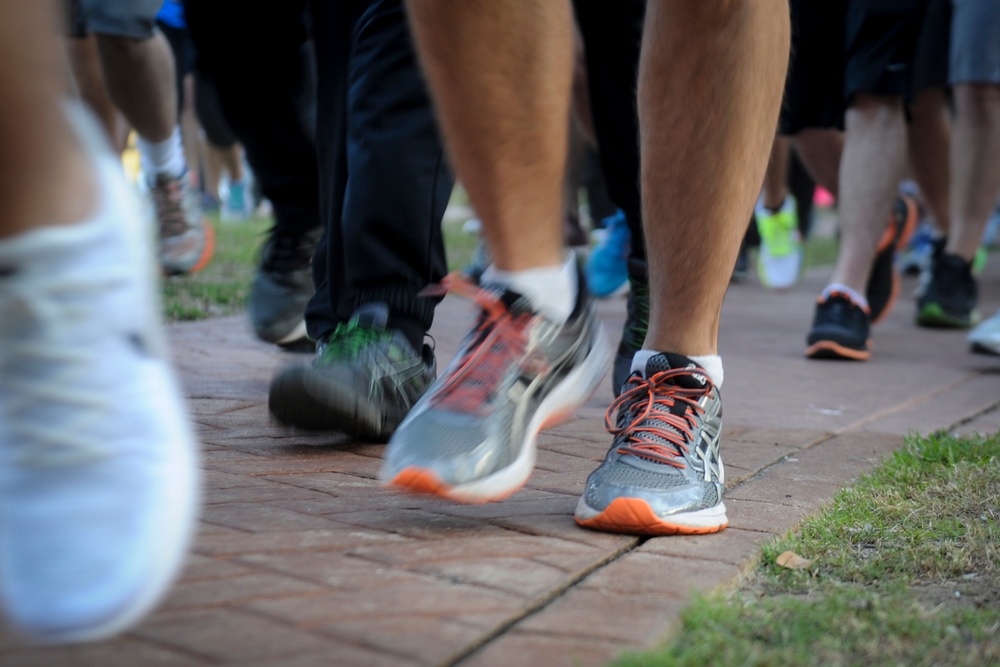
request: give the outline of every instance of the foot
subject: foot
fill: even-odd
[[[594,392],[610,364],[610,350],[585,290],[580,288],[571,317],[564,323],[553,322],[535,312],[526,298],[495,284],[478,289],[458,278],[449,278],[449,288],[472,297],[480,307],[479,317],[451,365],[408,416],[390,440],[380,478],[388,485],[410,491],[430,493],[461,502],[478,503],[501,500],[524,486],[534,467],[536,434],[566,418]]]
[[[199,196],[191,187],[186,176],[173,177],[159,176],[150,189],[159,230],[159,262],[164,274],[169,276],[193,273],[205,267],[214,252],[214,236],[207,220],[202,214]]]
[[[803,250],[794,197],[788,196],[779,211],[772,211],[762,206],[758,207],[755,216],[761,241],[758,257],[758,277],[763,286],[773,289],[784,289],[792,287],[797,283],[801,270]]]
[[[978,322],[979,316],[976,309],[977,295],[977,284],[972,272],[972,264],[957,256],[943,252],[934,263],[932,277],[925,293],[918,299],[916,321],[919,326],[941,328],[969,328]]]
[[[590,291],[596,298],[607,298],[624,294],[629,288],[627,264],[631,245],[631,235],[625,214],[619,210],[616,214],[604,220],[605,232],[602,239],[589,255],[585,271]]]
[[[729,524],[722,498],[724,483],[724,469],[719,450],[722,421],[722,409],[718,390],[700,367],[685,356],[663,353],[651,357],[642,369],[629,378],[621,394],[608,410],[607,425],[615,440],[604,461],[588,478],[585,491],[576,508],[575,519],[579,525],[592,529],[639,535],[701,534],[719,532]]]
[[[896,263],[896,254],[898,249],[907,247],[910,239],[916,229],[918,218],[918,208],[916,203],[910,196],[902,195],[895,202],[888,226],[879,242],[876,255],[866,288],[866,295],[871,313],[871,323],[876,323],[885,317],[892,309],[899,293],[901,280],[900,273]]]
[[[34,638],[46,642],[90,641],[105,638],[134,624],[160,600],[179,570],[193,532],[197,508],[197,449],[176,380],[168,362],[159,317],[158,287],[151,269],[155,262],[143,214],[121,176],[120,163],[104,146],[101,131],[91,119],[74,117],[91,158],[99,185],[97,210],[90,219],[74,225],[42,228],[0,242],[0,495],[0,598],[12,623]]]
[[[262,250],[260,264],[251,284],[248,307],[251,323],[256,334],[261,340],[288,347],[305,340],[306,335],[304,312],[307,304],[314,292],[311,264],[312,255],[319,236],[319,230],[291,233],[274,226]]]
[[[968,336],[968,341],[973,352],[996,355],[1000,355],[1000,309],[996,314],[982,322],[971,331]]]
[[[388,308],[382,303],[371,303],[359,308],[348,323],[339,325],[333,333],[320,342],[312,366],[297,364],[283,369],[273,378],[269,392],[269,408],[273,417],[281,423],[306,429],[337,431],[383,442],[389,437],[435,378],[436,370],[433,349],[425,344],[421,353],[416,352],[403,333],[387,329]]]
[[[833,291],[818,300],[812,327],[807,337],[806,357],[814,359],[837,359],[863,361],[870,359],[870,313],[868,309],[857,304],[847,295],[837,291]]]

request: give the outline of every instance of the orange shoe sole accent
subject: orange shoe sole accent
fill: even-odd
[[[908,197],[902,197],[907,210],[906,217],[897,238],[890,218],[890,223],[877,245],[877,253],[881,253],[894,243],[897,249],[906,247],[917,226],[919,215],[919,210],[915,201]],[[890,295],[885,306],[877,318],[870,321],[873,325],[882,321],[892,311],[901,289],[901,282],[898,272],[894,271]]]
[[[210,261],[214,254],[215,244],[215,234],[214,229],[209,219],[206,216],[202,221],[205,234],[205,246],[202,254],[198,261],[188,273],[195,273],[203,269]]]
[[[584,527],[596,530],[645,536],[682,535],[700,535],[718,533],[728,526],[728,522],[717,526],[695,527],[668,522],[656,516],[648,504],[644,500],[631,498],[616,498],[605,510],[595,517],[585,520],[575,519],[578,524]]]
[[[859,361],[865,361],[870,359],[871,354],[870,350],[858,350],[846,347],[832,341],[818,341],[806,349],[805,356],[809,358],[820,359],[843,359]]]
[[[408,492],[434,495],[447,498],[447,491],[452,488],[440,481],[438,477],[428,470],[412,467],[405,469],[389,482],[390,486],[396,487]]]

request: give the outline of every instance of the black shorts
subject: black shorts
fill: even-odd
[[[844,107],[843,102],[843,84],[845,67],[844,36],[848,0],[790,0],[792,38],[789,69],[779,123],[779,134],[792,135],[809,128],[843,128]]]
[[[914,64],[926,0],[791,0],[792,26],[792,54],[779,127],[780,134],[793,135],[807,128],[843,128],[845,111],[856,93],[867,93],[911,99],[914,93]]]
[[[914,67],[926,0],[850,0],[846,20],[846,66],[844,80],[844,100],[848,106],[855,95],[861,93],[900,97],[911,101],[914,93]]]

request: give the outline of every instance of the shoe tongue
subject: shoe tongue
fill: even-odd
[[[649,378],[658,373],[670,370],[687,369],[697,369],[698,373],[685,374],[670,378],[667,382],[683,388],[694,389],[703,389],[707,383],[707,375],[703,369],[685,355],[664,352],[653,355],[647,359],[643,373],[644,377]]]
[[[387,328],[389,312],[387,304],[380,302],[374,302],[361,305],[352,315],[351,321],[355,323],[371,327],[383,329]]]

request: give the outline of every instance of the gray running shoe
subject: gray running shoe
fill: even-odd
[[[320,342],[312,365],[296,364],[283,369],[272,380],[269,392],[269,410],[280,423],[312,430],[333,430],[382,441],[389,437],[434,379],[436,371],[433,349],[426,344],[419,355],[401,332],[386,329],[388,310],[384,303],[370,303],[359,308],[348,323],[339,325],[334,333]]]
[[[698,534],[718,532],[727,526],[728,522],[723,502],[724,470],[719,448],[722,419],[722,408],[718,390],[699,367],[686,357],[662,352],[647,360],[644,373],[634,372],[608,411],[607,423],[614,442],[603,463],[589,476],[584,494],[578,503],[575,514],[576,523],[592,529],[638,535]],[[617,411],[615,426],[611,428],[611,417]]]
[[[446,281],[449,288],[473,298],[481,309],[472,331],[467,335],[454,361],[408,416],[390,440],[380,478],[389,485],[416,492],[430,493],[461,502],[479,503],[499,500],[521,489],[533,470],[537,433],[563,419],[592,395],[610,365],[611,351],[580,276],[581,287],[573,313],[565,324],[553,322],[535,312],[525,297],[494,284],[478,289],[455,274]]]
[[[291,346],[303,340],[306,336],[304,313],[307,304],[314,294],[314,286],[311,268],[311,260],[319,235],[319,229],[306,233],[288,233],[276,228],[271,229],[270,237],[263,247],[260,265],[252,281],[248,303],[248,311],[254,331],[261,340],[283,346]]]
[[[158,258],[163,271],[167,276],[192,273],[204,267],[211,258],[214,248],[213,238],[207,221],[202,214],[199,195],[188,185],[186,175],[175,178],[160,175],[150,189],[159,230]]]

